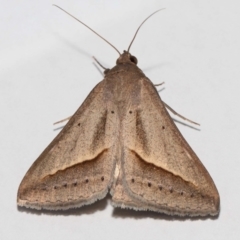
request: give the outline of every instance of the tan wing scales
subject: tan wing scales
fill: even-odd
[[[65,209],[79,206],[91,203],[105,196],[112,181],[113,173],[115,164],[116,146],[114,143],[116,136],[116,118],[113,114],[109,114],[106,102],[104,98],[104,80],[94,88],[80,108],[76,112],[64,128],[33,164],[22,181],[19,188],[17,200],[19,206],[23,206],[40,209]]]
[[[216,215],[219,211],[219,195],[214,183],[207,171],[191,148],[184,139],[170,117],[152,83],[148,79],[144,78],[140,80],[141,88],[141,103],[136,107],[130,104],[131,114],[127,115],[123,123],[123,140],[124,144],[123,157],[123,185],[125,193],[134,201],[143,203],[137,208],[163,212],[169,214],[188,215],[192,216],[199,215]]]

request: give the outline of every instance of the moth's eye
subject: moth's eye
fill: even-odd
[[[131,62],[135,63],[137,66],[138,61],[136,57],[131,55],[130,58]]]

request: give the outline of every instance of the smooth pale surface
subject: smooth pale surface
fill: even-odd
[[[142,3],[138,1],[107,1],[53,1],[88,24],[110,41],[121,51],[127,47],[136,29],[144,18],[157,9],[163,7],[167,8],[145,23],[130,51],[140,60],[138,65],[153,82],[158,83],[165,81],[165,90],[161,92],[161,96],[174,110],[191,119],[201,123],[201,131],[197,131],[180,124],[176,124],[210,173],[219,191],[221,198],[221,212],[218,219],[196,220],[180,220],[158,214],[132,211],[114,210],[107,200],[76,210],[57,213],[46,212],[18,211],[16,205],[17,187],[28,168],[59,131],[53,131],[52,123],[70,115],[77,109],[90,91],[102,78],[92,63],[92,54],[107,67],[112,67],[117,57],[116,52],[78,23],[52,6],[50,1],[35,2],[31,1],[23,1],[19,4],[12,1],[2,1],[0,10],[1,18],[0,70],[1,146],[0,157],[1,161],[0,176],[1,199],[0,232],[3,239],[105,239],[227,239],[237,239],[240,232],[239,227],[239,164],[240,154],[239,150],[240,134],[239,92],[240,82],[239,60],[240,56],[239,9],[240,5],[239,1],[176,1],[146,1]]]

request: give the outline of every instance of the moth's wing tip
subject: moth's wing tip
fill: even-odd
[[[23,201],[21,200],[17,202],[17,207],[22,209],[27,208],[32,209],[41,210],[41,207],[34,206],[30,205],[28,205],[26,201]]]
[[[24,206],[25,206],[25,205],[27,201],[25,199],[24,201],[24,196],[26,195],[28,191],[26,190],[28,189],[26,184],[25,183],[25,179],[24,177],[20,185],[19,186],[17,194],[17,205],[21,207]]]
[[[33,204],[35,205],[30,204],[29,201],[21,199],[20,197],[17,197],[17,207],[22,208],[27,208],[31,209],[40,210],[43,208],[41,206],[37,205]]]
[[[23,207],[24,205],[24,204],[21,199],[17,197],[17,206],[19,207]]]
[[[211,215],[213,216],[217,216],[220,212],[220,197],[218,193],[214,196],[213,205],[213,211]]]
[[[216,187],[213,181],[209,183],[209,185],[208,189],[211,189],[211,191],[209,191],[207,195],[209,196],[206,199],[207,202],[207,199],[211,199],[211,204],[209,204],[208,212],[209,210],[209,215],[214,216],[215,216],[219,215],[220,211],[220,196]],[[203,195],[201,196],[204,196],[204,192]]]
[[[22,193],[21,188],[21,184],[18,189],[17,196],[17,206],[21,207],[24,206],[24,200],[22,200],[20,196],[21,196],[21,191]]]

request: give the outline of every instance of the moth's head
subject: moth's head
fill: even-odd
[[[117,58],[116,64],[129,63],[129,62],[134,64],[137,65],[138,61],[136,57],[132,55],[128,52],[124,50],[123,55],[122,53],[118,59]]]

